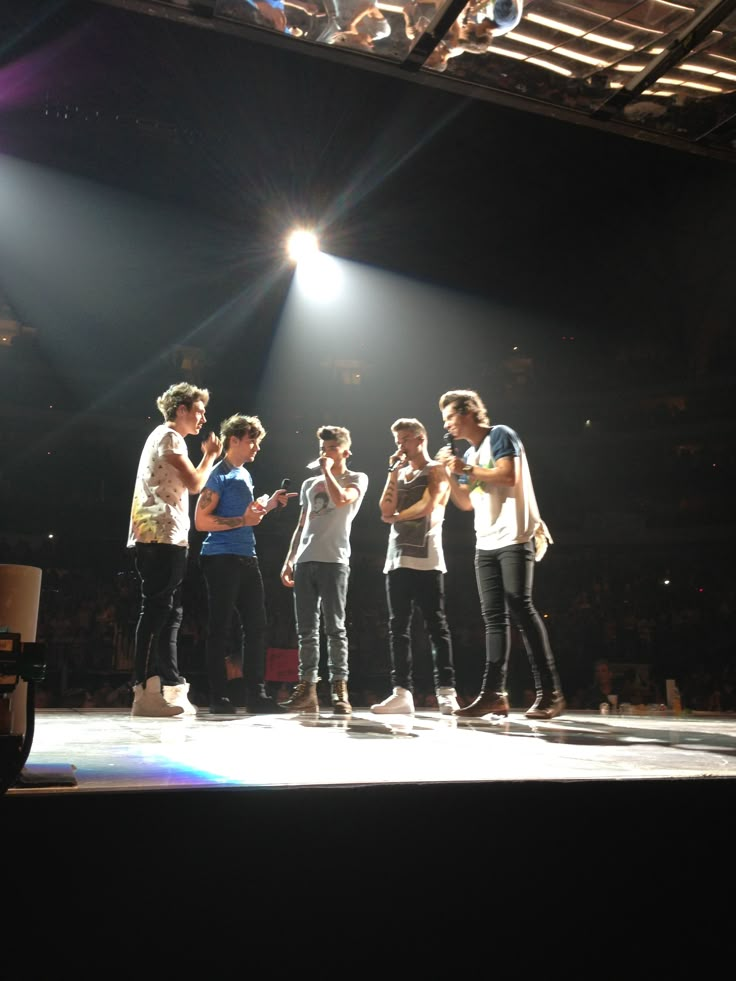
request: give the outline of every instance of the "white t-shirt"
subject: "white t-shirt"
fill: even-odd
[[[471,447],[464,455],[466,462],[475,467],[494,468],[496,460],[506,457],[514,457],[520,475],[514,486],[475,482],[471,482],[470,497],[473,506],[476,537],[476,547],[480,550],[493,550],[517,543],[525,543],[532,539],[541,522],[524,448],[517,434],[507,426],[495,425],[477,449]]]
[[[349,564],[350,550],[350,528],[363,500],[369,479],[365,473],[347,471],[341,475],[335,475],[336,480],[343,488],[354,486],[360,491],[356,500],[342,507],[337,507],[332,501],[327,490],[325,479],[322,474],[305,480],[301,487],[300,504],[306,515],[304,526],[294,559],[294,564],[311,561]]]
[[[136,542],[187,546],[190,525],[188,492],[179,472],[165,457],[172,455],[188,456],[188,449],[184,437],[163,423],[151,433],[146,441],[140,458],[133,496],[128,541],[128,547],[133,547]]]

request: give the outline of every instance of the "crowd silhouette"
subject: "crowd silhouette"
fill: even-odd
[[[732,655],[735,619],[736,580],[729,568],[717,569],[711,558],[684,551],[680,567],[662,579],[658,557],[641,555],[632,564],[631,553],[608,549],[568,549],[555,544],[539,577],[539,601],[569,694],[569,708],[585,709],[585,694],[593,685],[596,661],[604,659],[611,665],[618,687],[625,686],[624,703],[653,708],[664,705],[666,679],[676,678],[685,711],[736,712],[736,668]],[[139,601],[137,578],[125,550],[96,562],[87,549],[58,556],[49,541],[0,540],[0,562],[40,567],[43,571],[37,637],[46,650],[46,679],[37,686],[37,707],[102,708],[130,706],[133,639]],[[386,599],[381,569],[384,543],[380,528],[374,550],[356,549],[353,554],[348,612],[352,697],[356,706],[366,706],[390,689]],[[471,701],[483,668],[483,626],[474,592],[472,564],[460,553],[448,552],[447,608],[456,656],[459,701]],[[181,668],[191,682],[193,703],[206,706],[208,697],[204,645],[207,616],[206,594],[200,566],[192,561],[184,586],[184,618],[179,640]],[[274,547],[261,558],[266,594],[268,647],[289,650],[297,647],[291,594],[278,581],[282,549]],[[417,708],[433,708],[434,689],[430,654],[423,629],[414,632]],[[528,707],[534,697],[525,657],[511,659],[509,691],[512,707]],[[231,661],[228,671],[237,705],[240,667]],[[274,694],[284,682],[267,679]]]

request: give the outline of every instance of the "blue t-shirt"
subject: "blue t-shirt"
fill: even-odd
[[[204,487],[219,495],[218,504],[212,513],[224,517],[241,516],[254,499],[252,478],[244,467],[233,468],[225,458],[214,467]],[[208,533],[201,547],[201,555],[231,554],[249,556],[256,556],[256,544],[253,526],[246,526]]]

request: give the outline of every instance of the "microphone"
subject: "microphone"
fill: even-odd
[[[306,465],[306,469],[310,470],[314,470],[320,468],[320,462],[321,458],[317,458]]]
[[[287,477],[282,480],[280,489],[287,492],[289,488],[291,483],[291,479]],[[279,511],[284,510],[287,504],[286,500],[279,502]]]
[[[453,455],[456,455],[456,448],[454,436],[449,432],[446,431],[444,434],[444,443],[446,447],[450,450]]]
[[[394,472],[402,463],[401,457],[394,462],[390,467],[389,465],[388,472],[390,473]]]

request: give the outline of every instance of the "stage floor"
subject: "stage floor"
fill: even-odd
[[[657,714],[613,717],[575,711],[549,722],[529,722],[519,709],[506,721],[461,721],[421,709],[414,717],[376,716],[358,707],[351,717],[282,715],[221,717],[207,713],[170,720],[134,719],[127,709],[38,710],[30,755],[20,781],[0,798],[13,896],[9,935],[28,936],[28,911],[39,909],[45,937],[51,926],[67,939],[81,928],[120,943],[133,929],[137,944],[159,951],[162,936],[182,938],[220,954],[219,945],[244,945],[248,966],[274,970],[274,948],[296,936],[312,946],[320,933],[337,969],[368,952],[389,950],[392,962],[414,970],[418,955],[448,970],[488,970],[487,935],[501,938],[492,963],[516,970],[532,936],[539,949],[577,957],[584,938],[627,935],[633,924],[651,924],[654,909],[673,912],[678,933],[685,914],[711,938],[718,917],[730,917],[730,905],[700,898],[719,895],[734,876],[732,817],[736,785],[736,717]],[[661,944],[653,943],[649,952],[659,965]]]
[[[723,778],[736,778],[736,715],[724,716],[657,713],[609,717],[574,711],[549,722],[533,722],[514,710],[507,721],[453,719],[430,710],[419,710],[415,716],[373,716],[367,708],[355,708],[351,717],[339,717],[324,709],[321,715],[213,716],[201,708],[196,715],[163,720],[132,718],[128,709],[38,709],[31,750],[20,781],[6,793],[10,796],[199,788],[305,788],[385,785],[554,781],[600,781]]]

